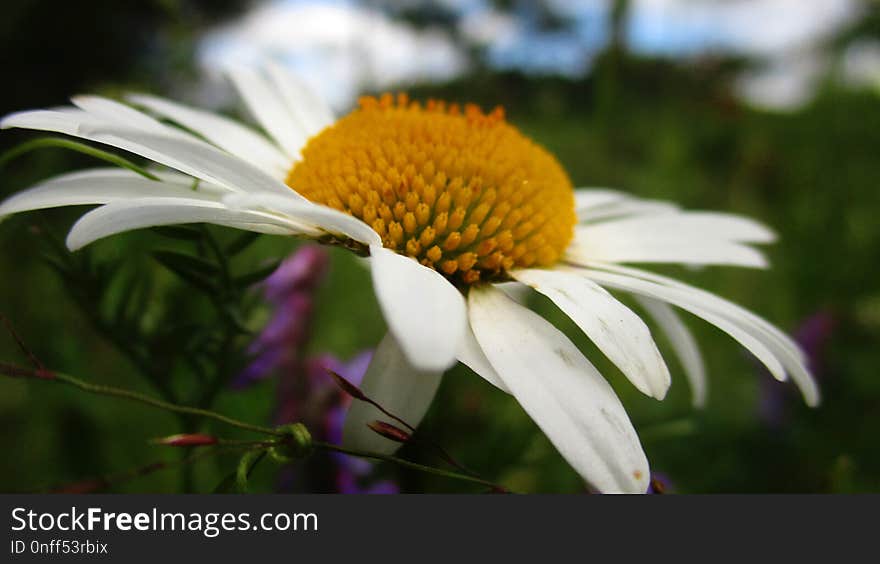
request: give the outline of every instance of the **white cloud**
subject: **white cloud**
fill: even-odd
[[[807,103],[813,95],[816,84],[825,68],[825,60],[816,56],[793,56],[775,58],[762,68],[745,73],[740,77],[736,85],[738,95],[754,106],[768,110],[783,111],[796,109]]]
[[[492,9],[485,9],[466,15],[462,20],[459,26],[459,30],[468,41],[481,46],[510,44],[520,38],[519,25],[516,18],[509,14]]]
[[[243,18],[208,35],[202,43],[201,60],[206,69],[215,70],[228,60],[256,61],[271,56],[288,63],[338,109],[349,107],[358,93],[365,90],[382,91],[421,81],[443,81],[466,70],[467,58],[464,51],[444,30],[421,30],[348,0],[273,0],[258,6]],[[809,99],[819,78],[827,68],[820,42],[860,15],[861,0],[632,0],[627,32],[631,47],[640,52],[684,57],[715,51],[739,53],[763,61],[764,66],[741,77],[736,89],[748,103],[776,109],[795,108]],[[488,63],[497,68],[514,68],[529,72],[580,76],[588,71],[592,57],[606,44],[610,0],[550,0],[552,7],[575,23],[570,33],[541,33],[529,27],[528,11],[499,12],[486,0],[436,0],[461,16],[458,30],[468,43],[485,47]],[[880,50],[868,47],[850,52],[844,62],[844,78],[849,81],[868,81],[876,76]]]
[[[810,100],[820,79],[827,70],[829,64],[823,52],[822,43],[861,14],[863,3],[857,0],[633,0],[629,34],[630,42],[636,50],[673,55],[691,55],[711,51],[735,53],[755,58],[762,63],[760,67],[742,75],[737,82],[736,91],[746,102],[758,107],[775,110],[795,110]]]
[[[288,64],[297,71],[339,110],[349,106],[360,91],[388,89],[424,80],[443,80],[461,73],[465,67],[466,57],[441,30],[418,30],[406,24],[392,21],[381,13],[346,3],[317,3],[282,1],[269,3],[259,7],[235,23],[214,31],[204,38],[200,52],[200,62],[208,71],[216,71],[230,62],[252,62],[272,57]]]
[[[630,27],[630,40],[639,50],[667,52],[674,54],[711,49],[737,52],[754,56],[774,56],[811,46],[860,14],[861,2],[855,0],[633,0]]]

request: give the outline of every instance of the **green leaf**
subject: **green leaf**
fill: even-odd
[[[248,490],[248,481],[252,472],[266,454],[265,450],[258,451],[254,450],[244,454],[240,460],[236,472],[236,486],[239,492],[246,493]]]
[[[64,148],[85,154],[105,161],[115,165],[132,171],[150,180],[160,181],[160,179],[143,168],[120,156],[76,141],[62,138],[46,137],[23,143],[9,150],[0,157],[0,167],[3,167],[6,163],[23,154],[37,149],[49,147],[57,147]]]
[[[225,250],[229,256],[233,256],[245,250],[259,238],[260,233],[249,231],[245,231],[227,246]]]
[[[152,227],[151,231],[161,236],[173,239],[180,240],[196,241],[202,239],[202,232],[196,228],[182,225],[172,225],[168,226],[162,226]]]
[[[227,475],[214,490],[214,493],[248,493],[248,482],[251,474],[256,467],[266,455],[266,450],[252,450],[245,453],[241,458],[235,471]]]
[[[259,282],[260,282],[273,273],[280,265],[282,261],[277,259],[270,264],[253,272],[236,277],[232,282],[238,287],[247,287]]]
[[[217,289],[214,280],[218,273],[218,268],[213,264],[200,258],[172,251],[157,251],[152,253],[154,259],[188,283],[194,287],[209,293],[215,293]]]
[[[173,264],[179,268],[198,273],[205,276],[217,276],[220,270],[216,264],[199,257],[175,251],[165,250],[160,251],[153,251],[152,256],[164,264]]]

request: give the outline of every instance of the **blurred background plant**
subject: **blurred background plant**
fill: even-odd
[[[781,241],[768,251],[774,266],[766,272],[710,268],[686,277],[754,309],[798,336],[819,373],[826,402],[814,411],[765,377],[730,340],[689,318],[707,361],[710,379],[708,407],[694,412],[680,369],[669,356],[675,384],[663,403],[640,397],[602,356],[544,301],[534,302],[585,350],[619,392],[643,439],[651,463],[678,492],[848,492],[880,490],[880,380],[877,376],[880,318],[878,194],[880,131],[880,6],[866,0],[669,0],[205,1],[145,0],[125,3],[94,0],[72,4],[33,0],[5,2],[0,27],[0,58],[8,80],[0,95],[0,112],[61,104],[73,93],[147,91],[232,113],[240,109],[218,72],[224,62],[274,56],[304,76],[341,113],[363,92],[406,89],[411,95],[506,106],[509,119],[557,155],[577,185],[610,186],[687,206],[750,214],[778,229]],[[150,230],[113,237],[72,256],[57,245],[79,210],[60,209],[14,217],[0,223],[0,307],[45,365],[91,380],[215,409],[258,424],[307,419],[314,434],[332,441],[344,399],[320,374],[326,365],[355,380],[362,352],[376,345],[384,327],[364,269],[346,252],[300,250],[310,274],[279,294],[270,289],[292,269],[287,262],[263,285],[256,284],[299,247],[298,241],[213,228]],[[149,438],[196,431],[237,436],[214,425],[37,382],[0,379],[0,442],[9,454],[0,472],[4,491],[32,490],[124,471],[170,455]],[[459,366],[445,380],[422,430],[483,476],[518,491],[582,492],[583,484],[516,404]],[[384,464],[375,467],[367,483],[359,480],[365,468],[346,467],[330,456],[285,469],[264,465],[253,471],[251,491],[352,491],[371,487],[408,492],[482,491],[475,486]],[[233,454],[115,484],[111,491],[211,491],[238,462]],[[54,174],[102,163],[58,148],[20,155],[0,171],[0,194],[4,196]],[[34,136],[21,131],[0,134],[0,152]],[[20,358],[13,339],[0,339],[0,360]],[[424,454],[413,443],[402,454],[418,459]]]

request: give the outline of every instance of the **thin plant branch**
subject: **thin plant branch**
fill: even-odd
[[[417,463],[391,455],[387,455],[369,451],[359,450],[319,441],[314,441],[313,446],[317,448],[363,458],[389,462],[405,467],[431,474],[448,478],[479,484],[487,487],[494,491],[510,493],[508,489],[492,482],[475,476],[433,467]]]
[[[0,363],[0,373],[15,377],[30,377],[61,382],[72,386],[89,393],[130,400],[175,413],[212,419],[225,424],[254,432],[278,436],[283,436],[282,432],[274,429],[241,421],[210,410],[199,408],[179,405],[125,389],[90,383],[70,375],[59,372],[34,369],[30,369],[5,363]]]

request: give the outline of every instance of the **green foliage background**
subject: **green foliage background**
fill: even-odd
[[[688,207],[730,211],[754,216],[777,229],[781,241],[767,250],[774,267],[766,272],[727,268],[668,271],[749,307],[790,331],[814,312],[830,311],[837,322],[821,364],[822,407],[810,411],[793,392],[787,396],[785,425],[769,426],[757,416],[764,374],[736,343],[694,318],[686,319],[702,346],[710,374],[710,400],[704,411],[694,412],[680,368],[668,354],[674,384],[665,403],[643,397],[549,304],[535,298],[535,306],[573,337],[619,392],[642,436],[653,469],[668,476],[677,492],[860,492],[880,490],[880,378],[878,374],[880,323],[878,188],[880,173],[880,97],[876,91],[844,88],[829,80],[809,106],[793,114],[766,113],[746,108],[730,95],[732,74],[744,61],[711,60],[697,65],[636,57],[610,50],[587,79],[575,81],[479,71],[450,84],[420,86],[411,95],[505,105],[509,119],[557,155],[578,186],[614,186],[644,197],[670,199]],[[242,6],[201,3],[94,3],[90,10],[55,11],[44,29],[32,22],[46,2],[5,4],[0,53],[8,84],[0,93],[2,112],[63,103],[65,96],[87,90],[111,95],[129,89],[168,93],[174,83],[190,80],[192,47],[200,29],[220,17],[233,17]],[[57,384],[0,379],[0,487],[4,491],[31,491],[121,471],[176,456],[146,440],[180,431],[177,418],[117,400],[87,396]],[[71,299],[69,288],[44,261],[46,232],[61,237],[82,209],[32,213],[0,222],[0,307],[45,364],[90,380],[155,393],[126,360],[95,331]],[[449,373],[422,429],[470,466],[516,490],[532,492],[582,492],[583,484],[514,401],[460,366]],[[346,357],[377,343],[384,329],[366,271],[348,253],[333,250],[331,275],[320,293],[312,350]],[[99,242],[88,252],[101,265],[119,261],[126,275],[154,281],[143,307],[144,323],[154,322],[151,312],[173,302],[178,318],[210,324],[210,307],[150,258],[149,251],[187,245],[140,231]],[[19,158],[0,172],[0,195],[8,195],[40,179],[94,162],[55,149]],[[216,409],[249,421],[268,424],[274,400],[272,383],[244,392],[221,392]],[[298,242],[268,235],[235,260],[234,268],[242,273],[290,253]],[[470,486],[382,466],[408,492],[475,491]],[[178,491],[183,487],[180,472],[170,470],[116,485],[112,491]],[[208,492],[235,466],[235,458],[222,457],[198,464],[191,489]],[[189,372],[177,366],[167,374],[169,384],[184,396],[196,387]],[[276,470],[266,464],[254,475],[254,491],[272,491]],[[10,337],[0,337],[0,360],[22,360]],[[0,134],[2,150],[33,136],[19,131]],[[209,424],[200,428],[229,437],[247,437]],[[132,34],[108,33],[121,21],[129,22]],[[256,310],[248,321],[255,328],[268,312]],[[411,449],[403,454],[429,462],[427,454]],[[215,229],[216,236],[229,241],[237,234]]]

